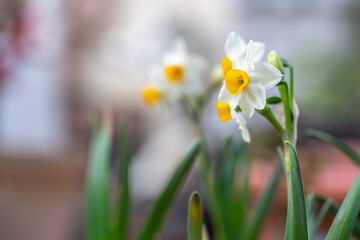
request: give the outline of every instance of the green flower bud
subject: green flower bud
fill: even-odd
[[[284,74],[284,69],[283,64],[281,60],[278,56],[276,52],[275,51],[271,51],[268,55],[268,62],[272,65],[279,69],[282,74]]]

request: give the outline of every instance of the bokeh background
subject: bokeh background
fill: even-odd
[[[295,67],[295,97],[300,108],[299,131],[299,154],[304,174],[304,184],[310,189],[341,202],[359,170],[347,159],[330,147],[307,138],[303,131],[309,127],[324,130],[342,139],[360,152],[360,2],[353,0],[278,0],[274,1],[254,0],[239,1],[231,0],[53,0],[0,0],[0,239],[59,240],[84,239],[83,209],[86,168],[90,133],[89,118],[97,114],[102,106],[111,104],[118,118],[127,118],[133,155],[132,168],[132,187],[133,203],[131,233],[136,233],[154,197],[158,193],[193,137],[193,128],[183,112],[175,106],[171,114],[166,114],[159,108],[149,108],[142,102],[140,89],[147,81],[148,70],[154,63],[162,61],[162,56],[175,37],[182,36],[186,39],[190,50],[207,57],[209,69],[219,63],[224,55],[224,42],[230,31],[236,31],[247,41],[251,39],[266,42],[266,53],[275,49],[280,56],[290,60]],[[251,147],[253,162],[251,173],[252,192],[254,197],[262,190],[277,154],[273,147],[279,144],[279,138],[264,119],[256,115],[249,124],[253,140]],[[202,191],[201,179],[195,167],[172,209],[159,239],[186,239],[186,210],[187,198],[192,190]],[[214,96],[208,104],[202,120],[205,133],[213,149],[237,128],[235,121],[221,123],[217,116]],[[282,239],[286,210],[285,182],[280,185],[262,235],[262,239]]]

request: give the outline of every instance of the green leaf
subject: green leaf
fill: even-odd
[[[242,233],[245,216],[247,211],[248,199],[248,177],[249,161],[248,152],[244,143],[241,138],[229,138],[224,144],[222,148],[216,172],[215,189],[217,200],[218,202],[226,236],[227,239],[239,239],[241,233]],[[242,187],[234,189],[234,179],[235,173],[238,175],[237,180],[242,183]]]
[[[332,145],[341,151],[345,154],[356,164],[360,166],[360,155],[351,148],[346,144],[338,139],[333,137],[330,135],[323,132],[311,129],[308,129],[306,132],[307,135],[316,139],[323,141]]]
[[[307,221],[308,225],[309,239],[312,240],[314,237],[316,232],[315,225],[316,211],[315,200],[315,196],[313,192],[310,192],[307,196],[306,200],[307,212]]]
[[[210,155],[205,142],[204,138],[202,138],[202,150],[200,154],[200,160],[201,172],[205,187],[207,195],[207,199],[209,207],[210,216],[212,220],[213,224],[213,228],[215,239],[226,239],[225,232],[225,225],[224,221],[222,217],[222,213],[218,199],[216,194],[216,190],[214,182],[214,178],[211,173],[211,166]]]
[[[155,235],[159,231],[164,220],[166,214],[174,198],[181,183],[184,179],[189,171],[197,156],[200,151],[201,147],[200,141],[196,140],[192,145],[190,149],[185,156],[177,168],[163,191],[155,202],[150,213],[147,218],[142,228],[138,237],[139,240],[148,240],[154,239]]]
[[[354,227],[360,207],[360,173],[359,173],[341,206],[337,214],[336,215],[334,220],[327,235],[326,240],[332,240],[349,239],[354,228]]]
[[[248,229],[246,234],[245,239],[252,240],[256,240],[260,232],[261,227],[265,219],[266,214],[268,210],[275,191],[282,173],[282,165],[281,160],[279,160],[276,166],[273,174],[269,182],[262,195],[260,196],[255,208],[256,210],[254,218],[250,225],[246,228]]]
[[[90,152],[89,163],[87,175],[86,204],[85,212],[86,216],[86,240],[105,240],[109,239],[110,233],[110,206],[109,173],[109,159],[111,139],[111,133],[108,127],[103,127],[94,134]]]
[[[190,197],[189,201],[188,212],[187,228],[188,234],[188,240],[202,240],[203,217],[203,211],[201,198],[199,193],[197,192],[193,192]]]
[[[339,209],[338,207],[331,203],[331,200],[323,198],[324,197],[316,196],[316,200],[322,204],[325,205],[326,202],[330,202],[329,207],[329,212],[330,212],[334,215],[336,215],[338,213]],[[355,225],[352,234],[358,239],[360,239],[360,223],[357,221],[356,220]]]
[[[296,151],[290,142],[285,141],[285,162],[287,175],[288,203],[286,226],[285,239],[288,240],[307,240],[308,238],[307,220],[306,211],[305,200],[302,181],[300,168],[298,159]]]
[[[316,233],[321,225],[325,217],[330,210],[331,204],[332,206],[332,201],[329,199],[325,200],[317,216],[316,215],[316,206],[315,208],[316,198],[313,192],[308,195],[308,202],[307,200],[308,206],[308,222],[309,238],[310,240],[315,239],[316,235]]]
[[[267,104],[277,104],[283,101],[282,100],[281,98],[276,96],[273,96],[266,99]]]
[[[119,193],[120,193],[118,205],[118,240],[124,240],[128,239],[128,229],[130,209],[130,199],[129,176],[129,166],[131,157],[127,139],[126,132],[125,124],[124,123],[122,128],[121,151],[121,161],[119,174],[121,171],[121,175],[119,178]]]

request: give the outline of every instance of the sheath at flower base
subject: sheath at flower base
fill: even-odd
[[[163,58],[163,63],[155,65],[151,68],[149,75],[149,82],[148,84],[150,88],[143,90],[143,95],[144,101],[150,105],[155,105],[146,100],[149,99],[155,99],[146,96],[153,95],[154,91],[149,91],[152,90],[157,89],[161,96],[161,100],[170,101],[176,100],[185,95],[196,95],[204,92],[205,88],[202,80],[207,71],[207,61],[202,57],[196,54],[189,53],[187,49],[185,41],[181,38],[176,38],[170,49],[165,54]]]
[[[294,130],[293,143],[295,147],[297,140],[297,128],[299,115],[300,113],[299,108],[294,98],[293,100],[293,110],[292,108],[293,114],[293,122]],[[273,111],[274,115],[283,128],[285,129],[286,125],[285,122],[285,118],[284,107],[283,103],[280,103],[276,105]]]
[[[255,108],[260,110],[264,108],[266,104],[266,89],[272,88],[278,83],[279,83],[283,75],[281,73],[278,69],[266,62],[261,62],[253,63],[253,43],[251,40],[242,52],[238,54],[237,48],[228,48],[231,49],[226,55],[233,56],[239,56],[233,62],[232,70],[227,71],[224,82],[219,94],[218,100],[221,102],[228,102],[226,103],[234,102],[238,104],[244,114],[250,118],[254,115]]]

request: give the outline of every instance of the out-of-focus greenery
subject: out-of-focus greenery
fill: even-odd
[[[312,127],[321,127],[326,130],[339,135],[354,136],[360,136],[360,128],[356,127],[360,121],[360,93],[360,50],[358,40],[360,37],[360,8],[357,4],[352,7],[348,9],[346,17],[348,18],[350,36],[345,36],[342,38],[344,42],[333,47],[325,46],[320,42],[315,40],[306,42],[301,48],[296,51],[297,70],[302,72],[294,72],[298,78],[296,85],[297,102],[302,106],[302,113],[306,122],[306,116],[315,121]],[[327,119],[321,122],[316,123],[316,119]],[[314,126],[315,123],[320,126]]]

